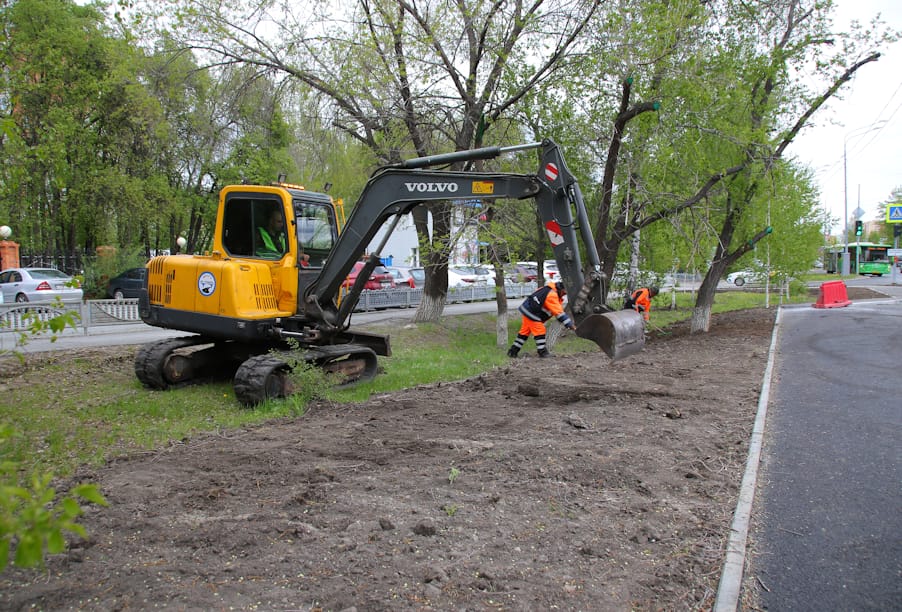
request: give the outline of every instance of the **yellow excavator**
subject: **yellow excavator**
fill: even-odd
[[[145,283],[139,299],[140,318],[149,325],[192,333],[187,336],[144,345],[135,356],[135,373],[145,387],[164,389],[213,377],[232,376],[237,400],[248,406],[292,393],[289,372],[302,361],[339,374],[346,384],[371,379],[377,374],[377,356],[390,356],[389,337],[349,329],[348,320],[392,230],[406,213],[424,202],[446,200],[534,199],[570,298],[567,309],[577,325],[577,336],[592,340],[615,361],[644,348],[644,321],[633,310],[616,310],[606,305],[608,281],[601,268],[582,194],[556,143],[549,140],[506,147],[490,147],[412,159],[381,167],[372,174],[340,234],[332,197],[281,183],[268,186],[231,185],[220,192],[214,239],[210,254],[157,256],[148,263]],[[542,148],[539,169],[535,175],[437,170],[432,168],[460,161],[490,159],[510,152]],[[343,282],[378,232],[385,225],[388,229],[348,292],[341,297]],[[588,261],[582,263],[579,239]]]

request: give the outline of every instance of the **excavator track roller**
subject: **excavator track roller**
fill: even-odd
[[[589,315],[578,324],[576,332],[577,336],[594,342],[614,361],[621,359],[639,352],[644,348],[645,340],[644,320],[640,314],[632,310],[622,310],[606,313]]]

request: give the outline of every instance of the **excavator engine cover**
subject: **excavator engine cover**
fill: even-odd
[[[576,331],[577,336],[594,341],[611,359],[615,361],[639,352],[643,349],[645,344],[644,321],[642,316],[633,310],[621,310],[607,313],[590,315],[580,322]]]

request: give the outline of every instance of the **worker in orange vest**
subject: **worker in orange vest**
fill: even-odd
[[[624,304],[624,309],[632,309],[643,315],[645,322],[650,320],[651,299],[658,295],[659,290],[656,286],[646,288],[640,288],[634,291],[626,300]]]
[[[553,316],[557,318],[560,323],[569,329],[575,330],[575,326],[572,320],[564,311],[562,302],[566,293],[563,282],[550,281],[534,292],[522,303],[518,309],[522,316],[521,327],[514,342],[506,354],[512,358],[517,357],[520,350],[531,335],[535,338],[539,358],[545,358],[550,356],[546,343],[546,328],[544,323]]]

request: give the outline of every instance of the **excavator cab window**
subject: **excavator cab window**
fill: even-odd
[[[284,215],[280,198],[276,197],[269,198],[256,194],[252,196],[237,193],[229,196],[225,204],[223,219],[223,246],[229,255],[239,257],[260,257],[268,259],[280,259],[288,250],[288,245]]]
[[[294,205],[296,229],[299,248],[302,254],[307,256],[307,267],[321,267],[334,246],[336,235],[333,210],[332,206],[323,203],[295,200]]]

